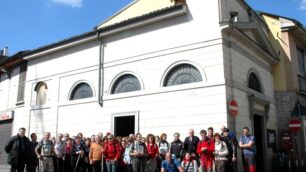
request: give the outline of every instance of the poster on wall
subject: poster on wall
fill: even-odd
[[[10,120],[13,119],[14,113],[14,111],[7,111],[9,112],[4,112],[0,113],[0,121]]]
[[[273,150],[276,150],[276,134],[275,130],[272,130],[268,129],[267,132],[268,146],[269,148],[273,148]]]

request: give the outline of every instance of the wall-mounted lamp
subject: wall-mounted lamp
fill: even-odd
[[[6,73],[7,73],[7,70],[3,68],[2,70],[1,68],[1,72]]]
[[[8,70],[4,68],[0,70],[2,73],[5,73],[7,78],[10,78],[11,76],[11,70]]]
[[[230,21],[233,23],[238,22],[238,14],[240,14],[236,11],[230,11]]]

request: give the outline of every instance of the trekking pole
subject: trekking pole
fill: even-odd
[[[38,164],[37,169],[38,167],[38,172],[40,172],[41,159],[39,157],[38,162]]]
[[[77,167],[80,159],[81,153],[80,153],[77,160],[74,170],[74,172],[76,172]]]
[[[105,171],[104,170],[104,154],[103,156],[104,153],[102,151],[102,155],[101,166],[102,169],[101,172]]]
[[[288,162],[289,172],[291,172],[291,162],[290,149],[288,152]]]

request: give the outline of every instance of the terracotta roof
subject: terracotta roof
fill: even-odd
[[[279,15],[275,14],[271,14],[271,13],[264,12],[257,10],[255,10],[256,14],[260,15],[259,16],[263,15],[267,15],[278,18],[283,18],[289,20],[291,20],[293,22],[302,29],[306,32],[306,28],[302,23],[295,19]]]
[[[0,61],[0,68],[7,68],[20,62],[23,61],[22,56],[31,51],[27,50],[25,51],[21,51],[9,57],[5,56],[1,56],[6,58],[4,58],[4,59]]]

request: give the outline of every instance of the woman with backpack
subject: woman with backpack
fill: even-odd
[[[67,172],[71,172],[73,171],[71,158],[72,154],[73,144],[73,140],[71,138],[67,138],[66,143],[66,144],[63,156],[64,164],[64,171]]]
[[[197,154],[201,155],[200,156],[200,158],[201,168],[202,172],[212,172],[213,170],[213,162],[214,158],[213,154],[215,149],[215,145],[214,140],[209,139],[207,135],[207,131],[205,130],[201,130],[200,133],[201,137],[201,141],[198,143],[197,150]]]
[[[167,135],[164,133],[162,133],[160,137],[159,148],[159,152],[162,159],[163,160],[165,160],[165,156],[168,151],[169,153],[169,144],[166,139],[167,139]]]
[[[121,155],[121,153],[120,146],[116,140],[113,135],[108,135],[107,137],[108,141],[107,142],[104,146],[104,154],[106,161],[107,171],[110,172],[117,172],[118,168],[118,161]]]
[[[214,153],[215,161],[215,168],[216,172],[225,172],[225,169],[227,160],[228,150],[227,146],[225,142],[221,140],[221,135],[219,133],[215,133],[214,135],[215,149]]]
[[[229,154],[228,152],[227,158],[226,171],[230,172],[234,171],[236,165],[237,149],[238,143],[234,134],[230,135],[230,132],[228,128],[224,128],[223,131],[223,136],[222,140],[226,143],[228,150]]]
[[[185,157],[182,162],[181,164],[182,168],[183,166],[184,172],[198,172],[198,165],[196,160],[194,160],[190,154],[190,153],[187,152],[185,155]]]
[[[145,167],[145,172],[156,172],[157,166],[157,159],[159,156],[159,152],[157,144],[155,143],[155,139],[154,135],[150,134],[148,134],[146,139],[147,141],[146,149],[147,149],[148,154]]]

